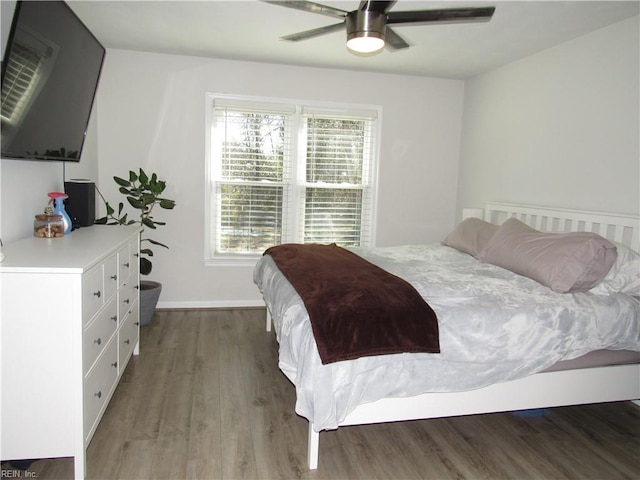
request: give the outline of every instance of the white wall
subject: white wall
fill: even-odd
[[[639,117],[640,61],[639,17],[634,17],[467,81],[466,87],[457,206],[481,206],[486,201],[504,201],[636,214],[640,211],[640,126]]]
[[[383,109],[377,228],[377,244],[382,245],[439,241],[453,227],[464,84],[460,81],[272,65],[201,58],[108,50],[98,98],[99,168],[100,188],[110,202],[116,204],[121,200],[112,177],[127,175],[129,170],[141,167],[168,181],[167,197],[177,201],[174,211],[159,211],[156,217],[168,223],[152,234],[154,238],[170,246],[170,250],[154,248],[154,270],[150,278],[164,283],[160,306],[214,306],[259,304],[261,296],[252,281],[252,267],[205,267],[203,263],[204,242],[205,134],[205,92],[382,105]]]

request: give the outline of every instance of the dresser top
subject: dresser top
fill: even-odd
[[[0,263],[0,273],[29,273],[33,272],[48,273],[82,273],[90,268],[102,259],[118,250],[124,244],[132,240],[142,229],[138,226],[117,226],[96,225],[88,227],[83,227],[60,238],[42,238],[32,237],[20,240],[4,246],[2,250],[5,256],[4,260]]]

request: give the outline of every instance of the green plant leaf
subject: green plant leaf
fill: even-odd
[[[150,239],[145,239],[145,240],[155,245],[164,247],[165,248],[169,249],[170,248],[166,245],[157,241]]]
[[[117,184],[123,187],[127,187],[131,186],[131,183],[128,181],[122,178],[115,176],[113,178]]]
[[[129,196],[128,195],[127,199],[130,205],[134,208],[139,209],[143,209],[145,206],[145,202],[136,198]]]
[[[158,195],[162,193],[166,187],[166,185],[164,181],[154,181],[150,183],[149,187],[153,194],[157,196]]]
[[[147,227],[152,229],[156,229],[156,227],[155,223],[151,219],[144,217],[141,220],[142,224]]]
[[[141,184],[146,185],[148,184],[149,180],[148,176],[147,175],[141,167],[139,170],[139,180]]]
[[[159,204],[161,208],[166,209],[173,209],[175,206],[175,201],[162,198],[164,199],[160,199],[160,203]]]
[[[143,275],[148,275],[151,273],[152,269],[152,263],[147,258],[141,257],[140,260],[140,274]]]
[[[143,193],[145,194],[142,194],[141,199],[144,205],[149,205],[153,204],[157,201],[157,197],[155,195],[147,193]]]

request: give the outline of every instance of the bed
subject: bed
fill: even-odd
[[[318,467],[320,432],[344,426],[627,400],[640,399],[640,304],[633,290],[618,288],[620,262],[639,250],[640,217],[624,215],[487,202],[484,209],[465,210],[463,217],[482,217],[482,223],[493,225],[492,233],[483,241],[485,258],[498,240],[497,227],[515,224],[540,232],[591,232],[611,241],[617,247],[618,257],[594,287],[562,293],[527,276],[516,273],[490,258],[480,259],[449,244],[376,249],[352,249],[356,254],[411,283],[438,315],[441,353],[401,353],[368,356],[324,364],[320,359],[305,304],[269,255],[262,256],[253,273],[267,306],[267,331],[274,327],[279,344],[279,367],[296,387],[296,412],[309,420],[308,461],[310,470]],[[494,318],[504,314],[507,326],[493,332]],[[541,307],[532,324],[528,308],[533,302]],[[636,263],[632,266],[632,281],[639,280]],[[496,309],[494,294],[502,306]],[[507,288],[496,295],[494,288]],[[424,276],[436,281],[422,282]],[[505,350],[507,343],[515,348]]]

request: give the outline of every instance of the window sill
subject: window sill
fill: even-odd
[[[237,267],[254,267],[262,255],[258,254],[252,254],[250,255],[231,255],[217,256],[213,258],[208,258],[203,261],[206,267],[230,266]]]

